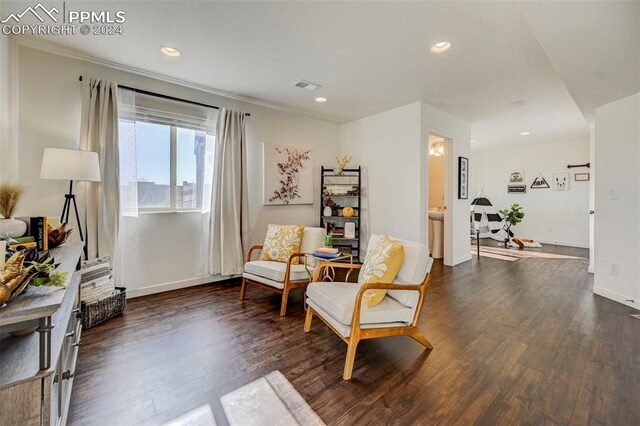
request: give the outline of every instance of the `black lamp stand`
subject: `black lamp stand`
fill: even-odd
[[[75,195],[73,191],[73,180],[70,180],[69,186],[69,190],[67,194],[65,194],[65,200],[60,220],[62,224],[69,224],[69,217],[71,209],[71,204],[73,204],[73,208],[75,213],[79,234],[81,240],[84,244],[83,251],[84,249],[85,259],[88,259],[88,250],[87,245],[84,238],[77,206],[76,199]]]

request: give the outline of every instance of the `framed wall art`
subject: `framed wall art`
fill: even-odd
[[[554,191],[569,191],[570,187],[570,173],[554,173],[552,176],[552,187]]]
[[[462,157],[458,157],[458,199],[468,199],[468,189],[469,181],[468,183],[469,173],[469,162],[468,158]]]
[[[280,205],[313,204],[313,154],[310,148],[305,147],[269,144],[264,143],[264,205]]]
[[[527,186],[525,185],[508,185],[508,191],[506,191],[510,194],[525,194],[526,192]]]

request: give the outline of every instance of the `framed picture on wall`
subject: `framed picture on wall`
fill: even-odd
[[[511,194],[525,194],[526,192],[527,186],[525,185],[508,185],[508,193]]]
[[[570,173],[554,173],[552,176],[552,186],[554,191],[570,191]]]
[[[459,157],[458,162],[458,199],[468,199],[468,189],[469,167],[469,162],[468,158],[463,157]]]

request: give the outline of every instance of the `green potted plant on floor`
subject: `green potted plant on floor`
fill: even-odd
[[[505,247],[507,247],[511,237],[513,234],[510,229],[511,227],[516,225],[521,222],[525,215],[526,214],[522,211],[523,207],[516,203],[513,203],[510,209],[505,209],[498,211],[505,221],[503,228],[506,232],[505,243]]]

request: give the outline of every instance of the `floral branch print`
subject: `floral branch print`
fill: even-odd
[[[312,151],[310,150],[305,151],[286,148],[282,149],[276,147],[275,149],[278,154],[286,153],[287,157],[286,162],[279,162],[277,166],[281,177],[279,182],[281,187],[278,190],[274,191],[272,197],[268,199],[271,202],[280,200],[286,205],[296,198],[301,198],[299,184],[300,171],[305,168],[304,162],[311,159],[308,154]]]

